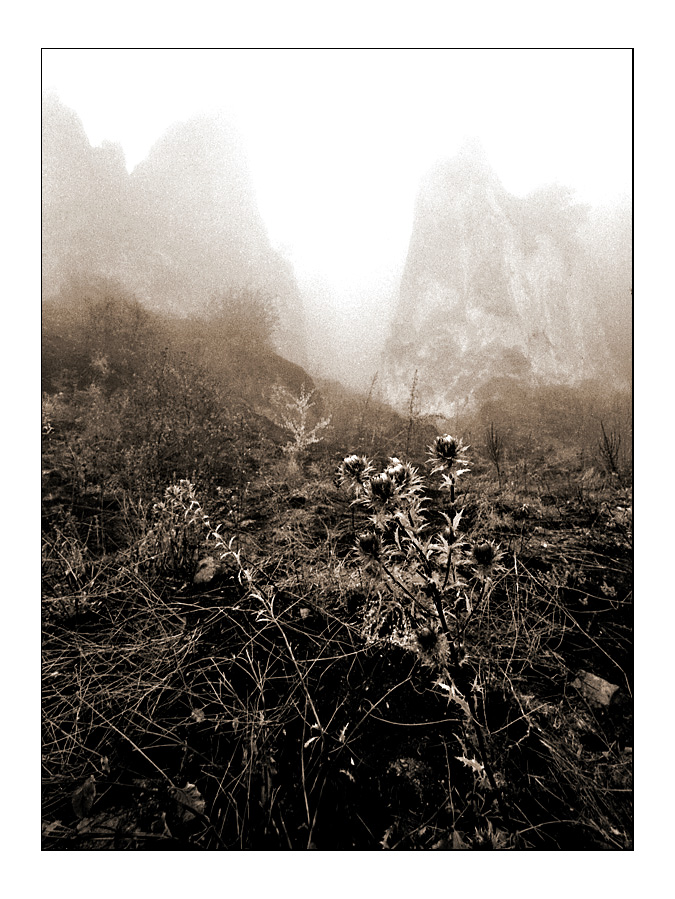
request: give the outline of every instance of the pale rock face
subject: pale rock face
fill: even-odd
[[[407,403],[416,370],[422,411],[450,415],[471,406],[477,393],[496,378],[529,383],[573,383],[593,377],[615,377],[605,330],[613,315],[608,312],[604,290],[593,269],[596,236],[587,221],[587,210],[571,202],[569,192],[554,185],[520,200],[506,192],[477,149],[471,146],[455,159],[436,167],[422,185],[396,311],[383,360],[388,399],[401,407]],[[615,279],[613,297],[616,304],[630,307],[630,284],[625,277],[629,267],[624,266],[624,277]],[[630,234],[625,231],[619,255],[630,254]],[[629,338],[624,329],[624,345]]]
[[[301,365],[305,356],[304,318],[300,293],[291,266],[273,250],[258,209],[244,153],[234,132],[222,121],[204,117],[175,125],[153,146],[147,158],[128,175],[121,148],[106,141],[101,147],[92,147],[77,115],[52,95],[43,99],[43,283],[46,296],[55,296],[71,276],[92,275],[115,279],[148,307],[180,314],[199,313],[216,296],[240,289],[263,293],[278,307],[280,327],[275,337],[277,351]]]

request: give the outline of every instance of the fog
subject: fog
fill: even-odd
[[[171,310],[189,314],[224,284],[274,290],[287,331],[278,341],[278,351],[316,373],[363,389],[383,364],[381,355],[400,311],[402,278],[421,263],[411,255],[422,187],[433,166],[456,157],[468,141],[476,141],[503,191],[499,225],[506,267],[521,266],[518,282],[504,285],[509,296],[527,288],[546,304],[552,284],[573,276],[558,270],[566,252],[582,253],[571,238],[542,255],[538,274],[529,263],[549,220],[516,227],[513,206],[548,184],[569,188],[569,203],[560,214],[576,226],[585,262],[573,271],[578,284],[586,271],[603,284],[596,292],[603,340],[625,364],[630,316],[630,229],[626,219],[631,185],[631,55],[629,50],[282,51],[100,50],[45,50],[43,56],[43,86],[78,116],[90,145],[109,154],[106,185],[98,168],[82,196],[82,161],[70,145],[71,176],[56,175],[61,207],[48,196],[46,293],[56,292],[58,279],[88,267],[120,279],[142,300],[157,307],[160,292]],[[197,173],[198,142],[185,154],[159,160],[162,136],[174,125],[217,113],[233,139]],[[438,303],[468,304],[449,281]],[[428,348],[421,346],[408,367],[419,368]],[[103,212],[93,184],[98,182],[108,205]],[[564,378],[568,374],[547,361],[545,370]],[[237,205],[237,215],[225,224],[228,203]],[[428,293],[433,262],[421,278]],[[559,323],[552,330],[563,336],[570,328]],[[597,358],[597,346],[588,344],[586,353]],[[229,171],[216,172],[220,160]]]

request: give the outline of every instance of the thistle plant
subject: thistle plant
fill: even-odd
[[[369,460],[364,456],[359,456],[354,453],[345,457],[338,467],[336,475],[336,482],[337,486],[343,486],[357,497],[363,490],[366,482],[368,482],[374,471],[373,467]]]
[[[441,668],[446,661],[458,664],[463,656],[462,641],[468,618],[473,614],[476,583],[480,584],[481,599],[487,589],[488,577],[497,556],[497,549],[485,541],[477,544],[475,554],[466,554],[467,545],[459,532],[463,512],[454,510],[456,478],[469,471],[465,444],[449,435],[441,435],[430,449],[432,475],[441,474],[440,488],[450,494],[450,514],[442,512],[433,519],[427,507],[426,482],[415,467],[393,455],[379,473],[373,462],[363,456],[347,455],[338,469],[338,484],[345,487],[352,497],[352,521],[355,509],[365,514],[367,528],[356,535],[356,554],[366,574],[385,587],[374,592],[377,598],[367,611],[364,629],[369,639],[378,639],[382,632],[383,617],[390,620],[395,607],[396,628],[386,628],[390,641],[418,651],[421,658],[436,661]],[[475,583],[468,581],[459,571],[459,561],[475,573]],[[430,642],[434,636],[436,651],[430,652]]]
[[[490,577],[497,565],[502,555],[494,543],[490,541],[483,540],[474,544],[471,550],[471,557],[476,566],[476,570],[479,578],[485,582],[489,581]]]
[[[489,596],[501,557],[500,547],[483,537],[470,541],[459,531],[464,511],[455,509],[455,489],[457,478],[469,471],[466,445],[448,434],[437,437],[430,450],[431,477],[440,473],[440,489],[449,493],[449,510],[433,515],[428,506],[426,481],[413,466],[397,457],[391,457],[380,472],[367,457],[346,456],[339,468],[338,482],[352,494],[351,506],[365,513],[367,527],[355,536],[355,553],[370,584],[369,601],[364,614],[363,632],[368,642],[389,642],[416,653],[422,664],[437,672],[437,682],[463,710],[476,735],[476,741],[491,787],[497,792],[480,723],[477,718],[474,692],[476,680],[465,647],[465,634],[475,612]]]
[[[455,490],[456,480],[462,475],[470,470],[467,466],[469,461],[461,457],[468,451],[469,447],[464,445],[461,441],[448,434],[437,437],[433,445],[429,449],[430,463],[433,464],[432,473],[442,473],[442,486],[449,490],[451,506],[455,504]]]

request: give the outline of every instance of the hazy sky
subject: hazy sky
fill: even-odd
[[[575,188],[580,199],[593,203],[609,202],[631,191],[631,52],[625,50],[43,50],[43,83],[78,113],[93,145],[107,139],[122,144],[131,170],[170,124],[203,111],[227,110],[237,125],[246,145],[259,205],[273,244],[291,260],[301,281],[319,281],[331,287],[336,301],[348,308],[369,290],[383,290],[405,261],[416,192],[424,172],[437,160],[454,154],[465,139],[477,136],[506,188],[517,195],[554,180]]]

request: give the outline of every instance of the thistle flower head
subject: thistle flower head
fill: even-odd
[[[417,643],[420,649],[424,651],[432,651],[437,646],[439,636],[438,632],[429,627],[423,627],[416,631],[415,635]]]
[[[453,437],[449,434],[445,434],[437,437],[429,450],[431,461],[435,463],[434,472],[446,470],[449,471],[457,464],[467,464],[467,460],[460,457],[467,451],[468,447],[463,444],[460,440]]]
[[[444,633],[438,631],[431,627],[422,627],[415,631],[414,638],[414,645],[423,664],[435,668],[441,667],[447,664],[450,653],[450,646],[447,637]]]
[[[366,491],[370,500],[378,504],[385,504],[395,496],[396,490],[395,484],[389,474],[383,472],[380,474],[376,475],[369,480],[366,485]]]
[[[482,579],[489,577],[494,571],[503,554],[499,550],[492,541],[481,540],[475,543],[471,550],[471,559],[475,566],[478,574]]]
[[[345,457],[341,465],[342,470],[346,475],[357,478],[363,475],[369,466],[368,459],[364,456],[359,456],[355,454],[352,454]]]
[[[451,464],[455,462],[458,452],[458,444],[455,438],[448,434],[436,437],[433,447],[436,457],[441,460]]]
[[[378,561],[381,551],[381,542],[379,536],[373,531],[366,531],[359,534],[357,538],[357,549],[360,555],[367,561]]]
[[[361,488],[372,471],[372,466],[368,459],[364,456],[359,456],[355,454],[350,454],[344,458],[338,467],[337,474],[337,482],[341,485],[345,484],[355,489]]]
[[[422,482],[417,470],[407,462],[402,462],[398,457],[391,457],[384,472],[393,482],[396,488],[404,494],[416,493],[420,490]]]
[[[406,473],[406,466],[396,457],[391,457],[385,472],[395,483],[400,483],[405,479]]]
[[[490,566],[494,560],[495,552],[493,545],[486,541],[482,541],[473,545],[472,555],[476,563],[482,566]]]

